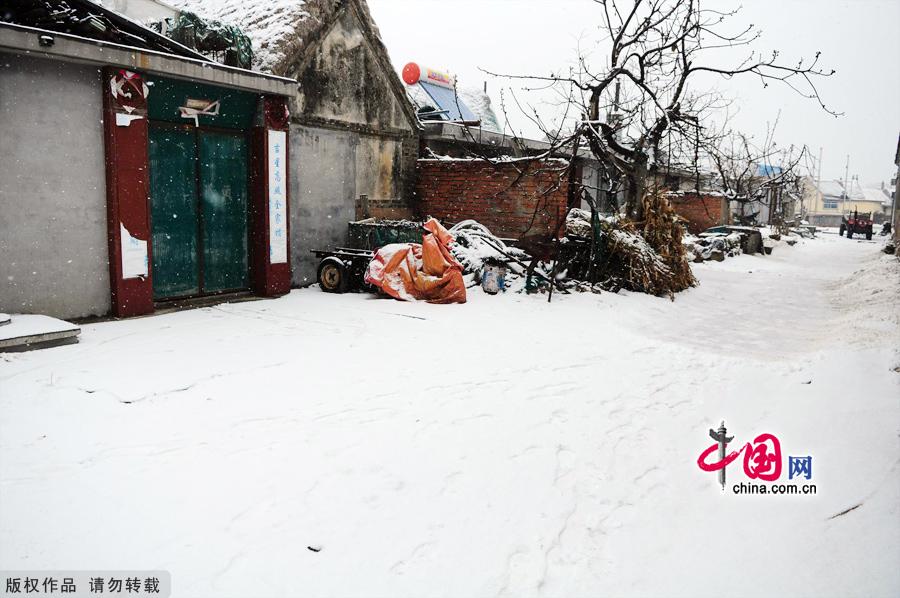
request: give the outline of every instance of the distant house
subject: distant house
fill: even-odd
[[[723,182],[721,173],[681,166],[663,166],[655,173],[655,186],[668,190],[668,197],[674,208],[688,223],[690,232],[698,232],[709,226],[735,223],[771,225],[792,221],[799,213],[799,194],[795,192],[791,173],[783,171],[781,167],[762,164],[751,164],[745,169],[727,173],[729,180]]]
[[[851,180],[845,185],[841,180],[825,180],[818,182],[810,177],[804,177],[802,196],[808,221],[815,226],[840,226],[842,216],[853,211],[869,214],[878,222],[884,219],[886,214],[891,211],[891,195],[882,189],[869,186],[861,186],[856,178]]]

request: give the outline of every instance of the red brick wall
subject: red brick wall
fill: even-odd
[[[497,236],[508,238],[519,238],[565,232],[563,223],[567,209],[568,191],[566,165],[564,161],[554,160],[530,166],[519,163],[492,164],[482,160],[443,160],[421,159],[417,164],[416,211],[420,217],[433,216],[442,222],[451,224],[468,219],[474,219],[485,225]],[[515,168],[526,171],[522,177]]]
[[[687,229],[693,234],[697,234],[711,227],[727,223],[726,218],[727,210],[724,205],[724,200],[723,196],[699,195],[694,193],[674,194],[667,194],[667,199],[678,214],[687,221]]]

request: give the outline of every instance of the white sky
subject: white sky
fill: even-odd
[[[817,82],[827,106],[846,115],[836,118],[824,112],[812,101],[799,97],[786,87],[771,85],[764,90],[757,79],[749,78],[718,83],[719,88],[737,99],[741,111],[732,123],[744,131],[761,137],[781,109],[777,140],[782,145],[808,145],[816,156],[823,147],[823,178],[843,178],[846,155],[850,154],[850,175],[857,174],[863,184],[888,183],[896,168],[893,164],[900,126],[900,0],[747,0],[741,13],[731,21],[734,26],[754,23],[764,34],[754,47],[763,51],[779,50],[786,64],[822,51],[822,64],[838,71],[833,77]],[[486,81],[498,117],[501,87],[520,89],[523,83],[492,78],[477,69],[516,74],[545,74],[564,68],[574,60],[579,39],[583,45],[596,38],[599,6],[589,0],[367,0],[397,70],[410,61],[454,72],[463,86],[479,86]],[[538,130],[513,106],[507,110],[514,128],[535,137]],[[739,5],[735,0],[708,0],[707,6],[723,9]],[[554,107],[538,105],[539,110],[552,116]],[[517,91],[520,100],[529,96]],[[535,104],[541,99],[532,93]]]

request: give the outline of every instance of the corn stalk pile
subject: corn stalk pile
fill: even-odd
[[[674,293],[696,285],[682,241],[683,229],[675,212],[662,196],[646,196],[644,202],[646,219],[638,224],[620,216],[602,217],[585,210],[574,209],[569,212],[566,223],[567,238],[560,256],[568,277],[583,281],[606,290],[616,291],[622,288],[633,291],[674,298]]]
[[[698,283],[692,273],[683,241],[684,228],[679,222],[679,217],[662,193],[649,193],[643,197],[643,213],[645,217],[641,229],[642,236],[661,258],[669,270],[670,276],[669,281],[657,280],[657,288],[665,288],[665,293],[671,297],[675,293],[694,286]]]

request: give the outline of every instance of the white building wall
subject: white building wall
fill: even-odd
[[[110,308],[104,147],[100,71],[92,67],[0,52],[0,226],[0,313],[39,313],[68,318],[107,314]]]

